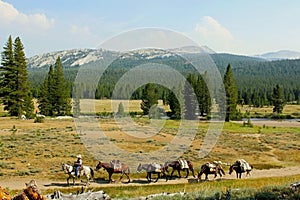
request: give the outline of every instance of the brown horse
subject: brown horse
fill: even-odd
[[[42,195],[41,194],[40,190],[38,188],[35,180],[31,180],[27,185],[26,183],[26,189],[25,189],[18,195],[12,198],[12,200],[46,200],[46,198]]]
[[[248,176],[252,175],[250,174],[253,168],[253,166],[252,165],[247,163],[249,166],[247,169],[239,160],[237,161],[233,164],[230,166],[229,170],[229,174],[230,174],[234,171],[232,170],[236,171],[236,175],[238,179],[239,177],[241,180],[241,177],[242,173],[246,173],[246,176],[250,175]]]
[[[178,173],[179,178],[181,178],[181,176],[180,171],[183,170],[181,171],[186,171],[186,177],[184,178],[188,178],[189,174],[189,171],[191,171],[194,178],[195,178],[193,166],[191,161],[185,161],[187,162],[187,166],[185,169],[185,167],[183,168],[180,162],[180,161],[176,160],[178,161],[167,161],[164,166],[165,171],[169,172],[168,171],[168,167],[172,167],[172,171],[170,176],[170,180],[171,179],[174,172],[175,171],[179,172]]]
[[[113,173],[121,173],[121,176],[119,180],[120,182],[124,174],[128,179],[128,184],[130,181],[130,176],[129,178],[130,171],[129,167],[125,164],[124,163],[120,163],[119,167],[115,167],[110,163],[103,163],[99,161],[98,165],[96,167],[96,171],[97,171],[102,168],[103,168],[108,172],[109,178],[109,183],[115,182],[111,179]]]
[[[218,173],[219,174],[221,178],[223,173],[224,176],[225,174],[225,173],[221,165],[220,164],[210,163],[206,163],[201,166],[201,170],[198,173],[198,179],[201,180],[202,173],[203,174],[205,174],[205,180],[208,180],[208,176],[209,174],[213,174],[215,175],[214,178],[216,178]]]

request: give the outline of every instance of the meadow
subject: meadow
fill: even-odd
[[[88,151],[82,141],[72,118],[46,118],[43,123],[34,123],[34,119],[22,120],[10,117],[0,117],[0,181],[14,177],[25,177],[37,179],[66,180],[66,176],[61,169],[61,162],[74,163],[77,154],[83,154],[84,164],[95,167],[98,161],[92,153]],[[243,158],[253,165],[255,169],[285,168],[291,166],[298,166],[300,162],[300,127],[280,127],[264,125],[260,126],[246,126],[240,123],[233,122],[225,123],[220,136],[211,152],[204,158],[199,159],[199,151],[210,124],[208,121],[195,122],[191,121],[197,125],[197,132],[192,142],[190,149],[181,156],[192,161],[197,172],[201,165],[209,161],[219,160],[225,163],[233,163],[236,159]],[[237,187],[241,190],[249,189],[251,194],[258,189],[274,186],[282,186],[300,179],[299,175],[294,176],[253,179],[235,180],[227,180],[188,184],[175,184],[160,186],[154,184],[139,186],[129,185],[117,187],[105,187],[106,192],[116,197],[128,197],[148,195],[153,193],[183,191],[189,192],[197,190],[202,192],[206,195],[214,195],[219,191],[220,195],[231,188],[233,193]],[[120,128],[114,118],[97,118],[99,125],[111,142],[129,152],[136,152],[145,153],[162,148],[170,142],[176,135],[180,126],[181,120],[165,120],[162,129],[156,134],[146,139],[136,138],[126,134],[130,127]],[[109,100],[98,100],[96,104],[96,112],[112,112]],[[131,118],[138,127],[147,128],[151,122],[148,118],[144,117]],[[291,114],[299,112],[300,106],[296,105],[290,105],[284,108]],[[130,102],[130,111],[140,112],[139,101]],[[97,180],[107,179],[107,172],[101,171],[94,174]],[[140,179],[145,177],[145,173],[137,174],[133,168],[131,179]],[[256,113],[272,112],[270,108],[263,110],[255,110]],[[88,102],[82,102],[82,108],[85,104],[89,107]],[[224,166],[226,173],[229,166]],[[69,188],[65,191],[75,190]],[[112,178],[118,178],[115,174]]]

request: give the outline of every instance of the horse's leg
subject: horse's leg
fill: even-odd
[[[170,175],[170,179],[172,179],[173,174],[175,170],[173,168],[172,171]]]
[[[70,179],[70,175],[67,179],[67,185],[70,186],[69,179]]]
[[[157,178],[154,182],[156,183],[160,177],[160,172],[157,173]]]
[[[180,169],[176,170],[178,171],[178,175],[180,179],[181,178]]]
[[[208,180],[208,173],[205,173],[205,180]]]
[[[124,173],[126,176],[128,180],[129,181],[126,183],[130,183],[130,180],[131,182],[129,175],[129,171],[128,173],[124,172]]]
[[[113,181],[111,178],[113,173],[109,172],[109,183],[112,183]]]
[[[185,178],[188,178],[189,174],[189,169],[187,167],[186,171],[186,175]]]

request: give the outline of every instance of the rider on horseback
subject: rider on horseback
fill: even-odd
[[[82,158],[80,154],[76,156],[77,158],[77,160],[74,164],[75,172],[75,176],[80,177],[80,175],[79,171],[82,165]]]

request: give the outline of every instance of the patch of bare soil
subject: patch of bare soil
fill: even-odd
[[[242,178],[259,178],[274,177],[287,176],[296,175],[300,174],[300,166],[292,166],[294,167],[289,167],[277,169],[259,170],[254,170],[251,175],[251,177],[245,177],[245,174],[242,175]],[[8,179],[0,179],[0,186],[3,188],[8,188],[12,190],[20,190],[25,188],[25,183],[29,181],[34,178],[13,177]],[[99,187],[103,188],[104,187],[110,186],[143,185],[147,185],[148,183],[145,179],[135,179],[130,182],[132,183],[114,183],[110,184],[105,180],[97,180],[97,178],[95,182],[91,182],[90,187]],[[36,179],[37,184],[40,189],[57,189],[64,188],[68,187],[65,181],[56,181],[44,179]],[[149,183],[151,184],[169,184],[188,183],[188,179],[182,178],[180,179],[169,180],[167,183],[164,179],[160,179],[157,183]],[[236,177],[235,173],[229,175],[227,172],[224,179],[235,179]],[[85,185],[85,184],[77,180],[76,187],[81,187]],[[211,179],[213,177],[208,177]]]

